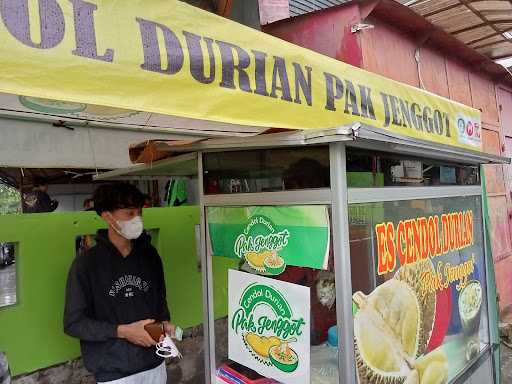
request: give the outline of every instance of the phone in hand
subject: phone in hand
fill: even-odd
[[[149,324],[144,327],[145,329],[152,338],[154,341],[158,343],[160,341],[161,337],[165,335],[163,324],[163,323],[159,322],[155,322],[150,324]]]

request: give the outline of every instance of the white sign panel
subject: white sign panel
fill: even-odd
[[[229,270],[229,358],[255,371],[264,376],[286,384],[310,384],[310,288],[238,271]]]

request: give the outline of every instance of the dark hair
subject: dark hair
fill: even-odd
[[[48,185],[48,183],[46,179],[42,177],[35,177],[33,180],[33,186],[37,188],[37,187],[44,186]]]
[[[144,196],[136,186],[126,183],[115,183],[113,184],[103,185],[97,188],[93,195],[94,205],[94,209],[99,216],[104,212],[112,212],[118,209],[129,208],[142,208],[144,204]]]

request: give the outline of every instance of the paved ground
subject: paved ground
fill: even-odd
[[[14,264],[10,266],[0,270],[0,306],[8,305],[16,303],[16,268]],[[502,344],[501,347],[501,358],[502,384],[512,384],[512,349]],[[23,377],[16,381],[16,383],[29,383],[40,382],[30,377]],[[69,384],[70,383],[69,379],[67,379],[61,382]],[[88,382],[82,380],[74,381],[70,381],[83,383]],[[79,371],[75,366],[73,371]]]
[[[16,268],[14,264],[0,270],[0,307],[7,305],[16,304]]]

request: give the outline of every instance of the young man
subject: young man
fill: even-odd
[[[166,291],[161,260],[155,248],[151,245],[149,236],[144,233],[141,212],[144,201],[142,193],[130,184],[120,183],[98,187],[94,195],[94,209],[108,225],[108,229],[98,231],[95,246],[75,259],[69,273],[67,285],[64,319],[64,329],[67,334],[80,340],[85,367],[94,374],[98,383],[135,384],[165,384],[167,375],[164,360],[156,355],[155,342],[144,327],[156,321],[162,322],[167,334],[174,335],[175,327],[169,323],[169,313],[166,300]]]
[[[52,200],[48,194],[48,184],[46,180],[42,178],[35,178],[33,183],[34,187],[32,192],[24,194],[22,203],[23,205],[23,213],[43,213],[52,212],[56,210],[58,206],[58,201]]]

